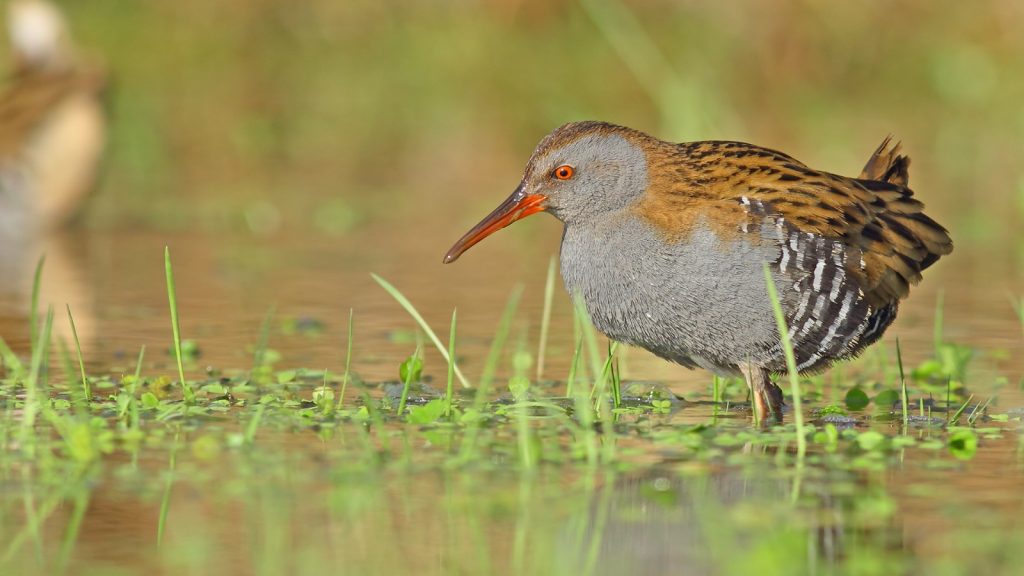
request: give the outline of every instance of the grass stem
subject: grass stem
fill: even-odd
[[[793,414],[797,433],[798,453],[798,458],[802,460],[806,452],[807,442],[803,418],[801,393],[796,361],[785,317],[777,293],[774,280],[766,263],[763,269],[767,290],[771,303],[784,352],[793,400]]]
[[[371,273],[371,277],[408,312],[421,328],[427,335],[446,361],[450,361],[447,351],[436,334],[429,326],[420,314],[412,304],[398,289],[378,275]],[[459,370],[458,366],[454,366],[454,374],[459,380],[463,387],[467,388],[471,387],[469,382]]]
[[[347,330],[346,352],[345,367],[339,392],[337,407],[338,409],[342,408],[346,391],[350,378],[350,373],[353,338],[354,310],[350,307]]]
[[[899,339],[897,337],[896,341],[897,363],[900,378],[902,415],[902,420],[905,433],[909,423],[909,398],[902,359]]]
[[[53,316],[53,309],[51,305],[48,310],[45,323],[42,330],[38,335],[36,340],[32,345],[32,355],[29,372],[25,382],[25,398],[20,441],[24,449],[32,452],[35,446],[34,439],[34,429],[36,417],[42,406],[41,394],[39,389],[40,375],[46,363],[46,352],[52,326]]]
[[[960,417],[964,411],[970,403],[974,396],[972,393],[965,401],[957,410],[953,415],[949,421],[949,424],[956,425],[958,422]]]
[[[66,305],[66,308],[71,329],[76,348],[78,364],[80,371],[81,381],[86,407],[91,400],[91,390],[85,370],[83,356],[79,338],[71,310],[70,305]]]
[[[129,390],[131,398],[129,404],[130,408],[129,421],[129,428],[134,431],[138,430],[140,426],[140,417],[137,393],[137,389],[140,382],[142,368],[146,347],[145,345],[141,345],[133,380]]]
[[[30,305],[29,315],[30,341],[33,345],[36,342],[39,328],[38,321],[38,309],[41,286],[41,279],[46,257],[44,253],[39,259],[35,268]]]
[[[409,363],[409,368],[406,372],[403,382],[403,388],[401,394],[397,413],[400,417],[404,414],[410,387],[415,372],[414,367],[420,358],[422,348],[418,344]]]
[[[176,432],[170,453],[166,480],[161,502],[158,519],[156,540],[157,548],[161,547],[163,542],[170,505],[171,494],[174,482],[174,477],[179,439],[179,433]]]
[[[190,385],[185,378],[183,367],[183,361],[181,345],[180,328],[175,286],[171,261],[169,247],[165,246],[165,272],[167,289],[172,325],[172,332],[175,355],[184,401],[188,404],[192,404],[195,399],[195,394]]]
[[[556,268],[556,261],[553,255],[549,261],[544,291],[544,297],[540,330],[537,360],[536,381],[542,380],[545,364],[545,358],[551,314],[555,280]]]
[[[448,355],[447,385],[445,399],[445,415],[451,418],[454,392],[454,377],[456,365],[455,348],[457,309],[454,309],[452,313],[449,336]]]
[[[493,380],[496,373],[498,364],[508,336],[524,287],[520,284],[514,287],[507,301],[498,325],[482,370],[478,387],[483,388],[489,387]]]

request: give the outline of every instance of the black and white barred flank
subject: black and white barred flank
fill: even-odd
[[[875,308],[869,304],[863,291],[849,272],[851,264],[864,270],[864,260],[855,255],[857,262],[849,262],[850,253],[842,241],[795,229],[786,222],[783,216],[774,213],[763,202],[742,197],[741,202],[750,214],[773,224],[779,247],[779,257],[773,264],[778,274],[793,281],[789,290],[779,294],[797,362],[799,372],[820,370],[835,361],[856,355],[867,346],[878,340],[896,317],[897,302]],[[776,359],[773,369],[784,370],[784,358],[780,342],[771,352]],[[744,233],[749,231],[744,224]]]

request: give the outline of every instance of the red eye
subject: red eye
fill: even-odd
[[[554,170],[553,175],[556,179],[563,180],[568,180],[572,178],[574,174],[574,168],[569,165],[562,165]]]

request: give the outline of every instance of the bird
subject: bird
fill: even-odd
[[[106,138],[106,114],[103,98],[108,78],[100,66],[79,58],[74,49],[63,14],[52,4],[43,0],[14,0],[8,4],[8,24],[13,60],[13,70],[0,90],[0,230],[5,236],[28,235],[61,227],[75,216],[94,185]]]
[[[548,212],[564,224],[559,259],[564,288],[583,303],[594,326],[614,341],[640,347],[684,367],[706,369],[723,376],[743,377],[750,391],[755,419],[781,422],[785,398],[771,377],[787,372],[784,347],[767,289],[766,268],[777,293],[800,374],[818,373],[837,361],[852,358],[879,339],[896,317],[900,303],[925,270],[954,248],[949,232],[924,212],[924,207],[909,188],[909,159],[888,136],[874,152],[858,177],[847,177],[812,168],[781,151],[736,141],[667,142],[634,129],[597,120],[565,124],[541,139],[513,193],[452,246],[442,261],[452,263],[471,247],[501,228],[535,213]]]

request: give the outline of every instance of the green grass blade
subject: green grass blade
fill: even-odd
[[[244,436],[244,443],[250,445],[254,443],[255,437],[261,423],[266,407],[266,403],[264,403],[262,397],[255,399],[257,403],[254,414],[247,424]]]
[[[900,378],[902,413],[902,419],[904,431],[906,431],[909,423],[909,411],[908,407],[909,399],[903,364],[902,360],[900,343],[898,337],[896,340],[897,364]]]
[[[181,347],[180,327],[175,288],[173,273],[169,250],[169,247],[165,246],[165,272],[167,289],[172,325],[172,332],[176,361],[184,400],[188,404],[194,403],[195,395],[190,385],[185,379]]]
[[[603,361],[598,350],[599,350],[596,330],[593,325],[585,303],[581,295],[577,294],[574,297],[575,314],[579,321],[579,325],[586,351],[590,359],[590,368],[592,377],[597,379],[602,371]]]
[[[413,355],[411,364],[403,380],[403,387],[400,399],[397,413],[400,417],[404,415],[409,391],[415,370],[412,368],[420,358],[422,350],[421,346],[417,345]]]
[[[609,386],[614,380],[614,373],[613,366],[618,343],[613,341],[609,343],[608,352],[599,374],[598,378],[596,378],[591,392],[591,398],[596,398],[598,402],[597,406],[599,410],[603,407],[605,397],[607,393]],[[613,388],[613,406],[619,407],[620,398],[616,398],[617,392]]]
[[[984,413],[994,398],[994,396],[990,396],[987,401],[983,404],[976,407],[968,417],[968,425],[973,427],[977,421]]]
[[[949,422],[951,424],[956,425],[958,422],[960,417],[964,411],[973,399],[974,395],[972,393],[953,415]]]
[[[451,320],[449,338],[448,359],[447,382],[445,400],[445,415],[450,417],[452,413],[453,398],[454,392],[454,374],[456,365],[455,346],[457,309],[453,309]]]
[[[581,338],[577,338],[575,343],[574,350],[567,378],[566,391],[566,396],[571,398],[574,397],[574,386],[575,382],[582,350],[583,343]]]
[[[58,562],[58,573],[64,573],[79,536],[79,532],[89,503],[91,494],[88,487],[84,485],[78,489],[74,499],[74,506],[62,542]]]
[[[23,376],[26,372],[25,366],[1,336],[0,339],[0,359],[2,359],[3,366],[13,372],[12,376],[19,378]],[[31,342],[34,346],[35,339]]]
[[[250,374],[250,380],[255,382],[262,376],[262,369],[265,363],[266,355],[268,349],[272,322],[276,312],[276,306],[270,306],[265,314],[260,326],[258,338],[256,345],[253,352],[253,365]]]
[[[347,329],[346,353],[344,374],[343,375],[338,397],[337,408],[340,409],[342,408],[347,387],[350,377],[351,360],[352,354],[354,315],[354,310],[350,307]]]
[[[621,407],[622,398],[621,395],[621,375],[619,369],[620,358],[616,354],[618,342],[609,341],[608,356],[612,358],[611,371],[611,384],[615,408]]]
[[[35,493],[38,488],[37,483],[33,477],[32,471],[27,467],[23,467],[21,471],[22,489],[23,513],[25,517],[25,525],[28,530],[33,542],[35,555],[37,563],[42,564],[44,557],[43,539],[42,537],[35,500]]]
[[[64,380],[70,387],[75,381],[80,379],[79,370],[74,366],[74,362],[72,361],[70,352],[64,340],[61,339],[57,341],[57,360],[59,361]]]
[[[445,360],[450,362],[448,352],[436,334],[429,326],[420,314],[408,299],[395,287],[378,275],[371,273],[371,277],[408,312],[426,334]],[[463,387],[470,387],[470,383],[462,374],[458,366],[454,366],[454,374],[459,380]]]
[[[39,259],[36,266],[34,275],[30,305],[29,315],[30,333],[30,339],[33,344],[36,342],[39,328],[38,323],[38,309],[41,286],[41,277],[45,262],[46,257],[44,253]]]
[[[129,426],[131,430],[136,431],[140,428],[139,401],[137,395],[137,391],[140,381],[146,346],[142,345],[140,350],[134,375],[134,379],[132,383],[129,391],[131,398],[129,420]]]
[[[523,291],[523,287],[520,283],[514,287],[507,301],[494,336],[483,367],[478,385],[479,388],[487,388],[492,383],[511,328],[511,325]]]
[[[556,261],[554,255],[550,259],[545,284],[543,305],[538,348],[536,379],[538,381],[542,380],[545,364],[545,356],[548,339],[554,289],[556,269]]]
[[[78,334],[71,310],[70,305],[66,305],[66,308],[76,349],[77,359],[80,373],[82,388],[84,394],[86,405],[91,401],[91,391],[84,365],[84,360]]]
[[[29,373],[25,381],[25,392],[24,409],[22,417],[21,440],[22,446],[27,450],[31,451],[34,447],[34,429],[36,417],[42,407],[39,388],[40,377],[45,361],[45,352],[49,347],[45,345],[49,341],[53,318],[53,309],[50,305],[47,314],[45,324],[36,341],[32,343],[32,355]]]
[[[538,464],[540,454],[534,442],[536,437],[530,425],[528,408],[520,406],[515,411],[517,444],[520,466],[526,474],[532,473]],[[529,383],[528,369],[530,364],[529,354],[526,350],[526,330],[524,329],[520,334],[513,363],[514,373],[514,379],[523,382]],[[514,395],[516,403],[525,403],[529,401],[529,391],[524,388],[522,394]]]
[[[17,533],[12,537],[8,537],[6,541],[7,545],[2,556],[0,556],[0,564],[8,564],[18,552],[26,539],[32,536],[33,531],[38,531],[39,527],[54,513],[63,502],[65,492],[60,489],[53,491],[40,507],[36,514],[37,519],[35,524],[25,523]]]
[[[767,264],[764,264],[763,271],[767,290],[778,329],[786,360],[787,369],[794,406],[793,410],[795,427],[797,431],[798,451],[798,457],[802,459],[806,452],[806,438],[802,410],[802,402],[799,378],[795,357],[787,325],[771,272]]]
[[[156,542],[158,548],[162,546],[170,505],[171,494],[174,482],[174,476],[176,464],[176,456],[178,448],[179,436],[176,432],[170,454],[167,472],[167,476],[161,502],[158,519]]]

